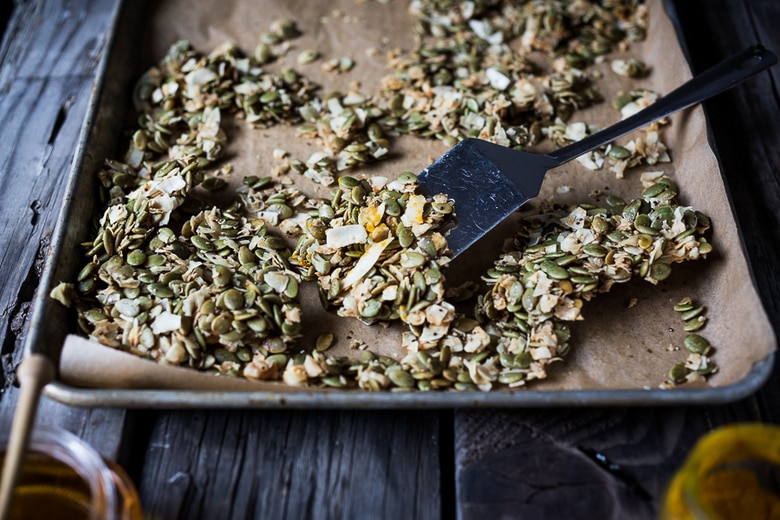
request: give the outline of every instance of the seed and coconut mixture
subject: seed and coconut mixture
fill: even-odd
[[[481,280],[449,288],[445,276],[450,260],[444,228],[457,209],[445,194],[421,193],[413,173],[400,173],[394,178],[361,175],[360,166],[387,158],[398,135],[415,135],[454,144],[468,136],[522,149],[547,140],[560,147],[596,129],[571,119],[577,110],[602,101],[588,67],[615,50],[626,51],[647,32],[645,6],[640,0],[503,2],[413,0],[409,6],[419,36],[415,49],[388,53],[390,71],[379,93],[322,93],[319,86],[291,67],[273,73],[266,66],[279,58],[302,32],[293,20],[274,21],[251,56],[229,43],[203,55],[185,41],[175,43],[161,62],[141,76],[133,95],[139,121],[122,160],[108,159],[99,173],[103,206],[92,241],[83,244],[86,261],[75,281],[58,284],[51,296],[76,310],[81,331],[100,343],[162,363],[257,380],[279,380],[287,384],[372,390],[486,390],[520,386],[546,377],[549,364],[562,360],[570,349],[569,322],[583,319],[583,303],[637,276],[654,284],[668,278],[673,264],[705,257],[712,249],[706,238],[710,219],[693,208],[679,204],[677,187],[666,175],[644,174],[645,191],[629,202],[610,197],[605,208],[587,204],[550,208],[522,220],[517,236]],[[234,171],[223,159],[227,141],[223,121],[235,117],[258,129],[283,124],[295,125],[299,137],[322,147],[306,159],[273,150],[280,165],[266,176],[248,175],[228,206],[204,206],[198,190],[221,191]],[[353,357],[329,355],[335,336],[325,331],[313,345],[299,345],[306,319],[299,302],[299,285],[316,283],[323,306],[341,317],[373,323],[401,322],[404,354],[399,360],[372,353],[370,344]],[[670,161],[656,122],[625,146],[610,145],[579,159],[587,169],[609,168],[620,179],[634,166]],[[695,358],[671,370],[663,387],[700,379],[715,371],[710,343],[694,332],[698,311],[685,344]],[[614,103],[624,117],[655,101],[655,93],[638,90],[620,94]],[[649,72],[636,58],[612,61],[614,73],[637,78]],[[331,189],[331,198],[312,198],[294,187],[298,177]],[[325,59],[322,70],[347,75],[355,63],[344,58]],[[533,52],[549,56],[550,70],[543,70],[527,57]],[[315,49],[299,53],[298,65],[324,58]],[[681,301],[679,312],[690,313],[699,307]]]

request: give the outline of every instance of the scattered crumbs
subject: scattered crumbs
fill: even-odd
[[[350,343],[350,349],[355,350],[365,350],[369,347],[365,343],[357,340],[352,340]]]

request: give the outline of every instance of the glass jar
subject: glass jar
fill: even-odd
[[[66,520],[86,519],[95,520],[141,520],[142,513],[135,486],[121,467],[105,459],[81,439],[67,431],[44,428],[38,428],[32,432],[26,455],[22,463],[7,520],[47,518]],[[2,455],[4,461],[5,451]]]
[[[780,428],[764,424],[749,423],[726,426],[712,431],[699,440],[682,467],[673,477],[664,499],[661,518],[665,520],[721,520],[740,519],[759,520],[780,518]]]

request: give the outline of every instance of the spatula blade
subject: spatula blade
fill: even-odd
[[[549,158],[542,155],[522,154],[524,160],[518,161],[518,152],[488,142],[475,139],[465,139],[454,146],[418,175],[418,182],[424,194],[431,196],[442,192],[455,202],[455,224],[446,236],[453,258],[459,255],[525,203],[538,194],[544,174],[548,168]],[[525,157],[527,155],[531,165],[526,164]]]

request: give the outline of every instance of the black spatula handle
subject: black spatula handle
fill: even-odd
[[[727,90],[777,62],[777,56],[760,45],[754,45],[738,54],[723,61],[690,80],[641,111],[611,126],[546,155],[556,161],[556,166],[563,164],[624,135],[675,112],[696,104]]]

